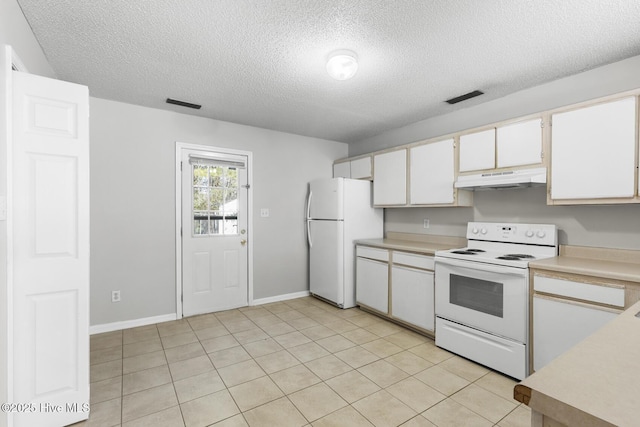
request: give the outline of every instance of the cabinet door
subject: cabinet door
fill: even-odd
[[[358,304],[362,304],[377,310],[383,313],[388,313],[389,310],[388,305],[388,263],[364,258],[358,257],[356,263],[356,300]]]
[[[497,128],[497,168],[526,165],[539,164],[542,162],[542,119],[537,119],[528,121],[516,123],[506,126]]]
[[[459,171],[462,172],[489,169],[495,169],[495,129],[490,129],[484,131],[460,136],[459,167]]]
[[[374,205],[406,205],[406,195],[406,149],[374,155]]]
[[[371,157],[364,157],[364,158],[353,160],[351,162],[351,178],[356,179],[370,179],[372,175],[371,164]]]
[[[337,163],[333,165],[333,177],[336,178],[340,177],[347,178],[351,178],[351,163],[349,162],[343,162],[341,163]]]
[[[533,362],[534,370],[538,370],[597,330],[606,323],[616,317],[618,314],[594,306],[545,297],[534,296],[533,301]]]
[[[433,272],[392,265],[392,285],[391,312],[392,316],[406,322],[430,331],[434,331],[434,276]]]
[[[449,139],[411,148],[410,153],[410,204],[441,204],[454,202],[454,139]]]
[[[551,149],[552,153],[551,178],[551,199],[559,200],[566,199],[589,199],[633,197],[635,192],[635,158],[636,102],[634,96],[620,100],[553,115]]]

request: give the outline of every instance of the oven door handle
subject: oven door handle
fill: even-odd
[[[480,271],[501,274],[507,274],[522,277],[526,277],[528,272],[528,268],[517,268],[505,266],[501,266],[483,263],[462,261],[446,258],[435,257],[435,266],[436,272],[438,264],[446,265],[454,267],[460,267]]]

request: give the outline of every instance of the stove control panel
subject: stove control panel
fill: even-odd
[[[467,238],[472,240],[490,241],[512,243],[522,243],[553,246],[557,245],[557,229],[555,225],[551,224],[530,224],[470,222],[467,228]]]

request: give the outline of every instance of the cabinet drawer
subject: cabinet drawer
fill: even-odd
[[[362,257],[376,260],[385,261],[389,261],[389,250],[381,249],[358,245],[356,248],[356,254],[358,257]]]
[[[434,270],[434,258],[430,256],[421,255],[409,253],[393,251],[393,264],[400,264],[421,269]]]
[[[612,287],[598,285],[541,276],[534,276],[534,290],[536,291],[598,303],[611,305],[619,307],[624,307],[624,288]]]

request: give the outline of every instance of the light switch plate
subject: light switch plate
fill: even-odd
[[[269,217],[269,215],[270,213],[268,208],[261,208],[260,212],[260,216],[263,217]]]

